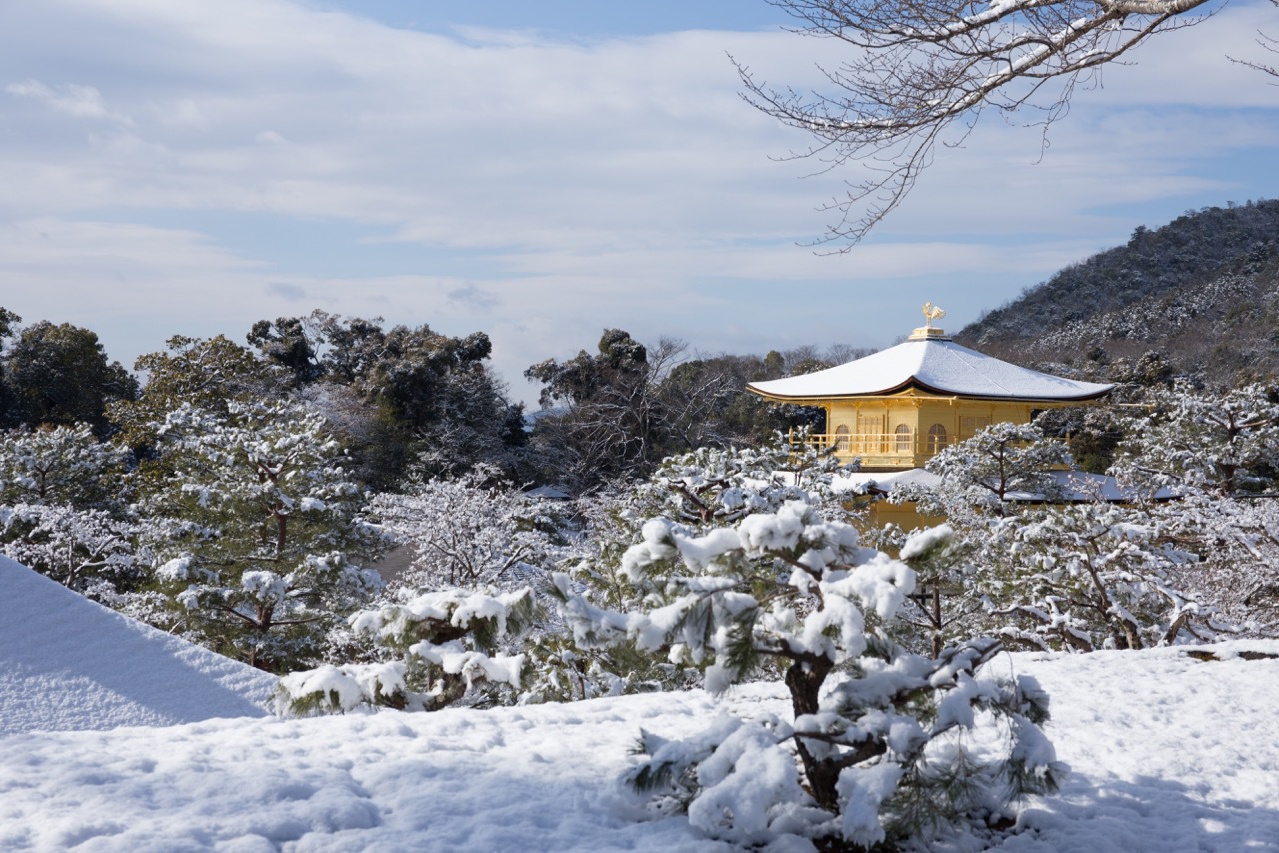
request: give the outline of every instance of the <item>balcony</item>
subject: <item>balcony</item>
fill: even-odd
[[[845,462],[860,457],[862,469],[907,469],[921,466],[935,454],[946,447],[954,438],[943,434],[889,433],[805,433],[791,429],[789,440],[791,447],[810,446],[824,451],[834,448],[837,458]]]

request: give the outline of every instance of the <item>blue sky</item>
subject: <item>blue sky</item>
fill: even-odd
[[[389,26],[450,33],[460,26],[496,29],[532,29],[571,38],[605,38],[620,35],[652,35],[691,29],[761,29],[779,26],[790,19],[783,11],[761,0],[647,0],[643,2],[613,2],[602,0],[479,0],[467,3],[403,0],[316,0],[310,4],[318,9],[335,9],[375,19]]]
[[[1279,30],[1279,16],[1268,2],[1232,3],[1207,23],[1154,40],[1127,67],[1107,69],[1100,90],[1080,92],[1042,159],[1038,131],[986,115],[962,148],[942,150],[905,205],[852,253],[820,257],[801,244],[821,234],[827,219],[814,208],[841,190],[841,174],[807,177],[812,165],[776,160],[805,141],[743,104],[729,52],[773,82],[816,83],[815,62],[838,63],[836,46],[782,32],[783,13],[761,0],[705,2],[394,2],[390,0],[46,0],[0,5],[0,303],[28,320],[71,321],[98,331],[111,355],[129,364],[174,334],[243,336],[254,320],[324,310],[434,328],[453,335],[485,330],[494,341],[494,362],[519,398],[536,398],[519,375],[528,364],[593,346],[603,328],[625,328],[643,341],[676,336],[702,352],[762,352],[805,344],[886,346],[918,324],[920,304],[929,299],[949,311],[944,326],[956,329],[1066,265],[1198,207],[1279,196],[1279,87],[1224,57],[1249,54],[1258,27]]]

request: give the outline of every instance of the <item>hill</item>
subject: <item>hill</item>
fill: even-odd
[[[1191,212],[1154,231],[1139,227],[1126,245],[1110,249],[1066,269],[962,330],[956,337],[961,343],[1022,362],[1069,364],[1086,373],[1120,357],[1135,361],[1147,352],[1158,351],[1176,372],[1196,374],[1213,383],[1230,384],[1240,376],[1273,376],[1279,369],[1279,340],[1274,333],[1279,319],[1279,199]]]
[[[225,717],[263,716],[277,680],[269,675],[118,614],[5,557],[0,557],[0,588],[4,594],[4,607],[0,609],[0,737],[30,731],[104,730],[118,727],[169,725]]]

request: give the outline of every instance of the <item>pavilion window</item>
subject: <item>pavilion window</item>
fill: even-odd
[[[835,429],[836,445],[837,452],[848,452],[850,445],[850,430],[847,425],[841,424]]]
[[[947,447],[947,433],[945,427],[940,424],[934,424],[929,428],[927,449],[930,454],[934,454]]]
[[[897,427],[895,431],[896,439],[896,449],[898,453],[907,453],[911,451],[911,429],[909,425],[903,424]]]

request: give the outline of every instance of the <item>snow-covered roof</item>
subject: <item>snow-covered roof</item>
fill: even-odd
[[[1126,502],[1136,500],[1139,496],[1135,490],[1125,488],[1110,476],[1072,470],[1046,472],[1056,481],[1061,492],[1061,500],[1068,502]],[[872,491],[888,493],[897,485],[937,486],[941,481],[940,476],[921,468],[893,472],[855,472],[839,475],[831,482],[834,491],[850,491],[861,493]],[[1038,502],[1044,500],[1044,495],[1027,492],[1010,492],[1005,495],[1007,500],[1017,502]],[[1176,493],[1166,488],[1160,488],[1152,497],[1158,501],[1177,497]]]
[[[748,384],[748,389],[763,396],[784,400],[807,400],[887,395],[915,387],[928,392],[968,397],[1046,401],[1075,401],[1096,398],[1110,391],[1114,385],[1083,382],[1050,375],[1011,364],[960,345],[943,336],[913,339],[878,353],[835,367],[804,375]]]

